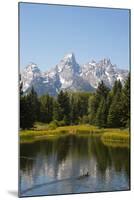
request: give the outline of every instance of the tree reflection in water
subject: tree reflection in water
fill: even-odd
[[[20,175],[21,177],[20,182],[20,186],[22,191],[34,186],[39,185],[46,184],[50,182],[56,183],[57,180],[61,181],[65,179],[70,180],[74,177],[76,178],[81,176],[85,174],[85,173],[89,173],[90,177],[94,182],[95,185],[99,185],[99,181],[103,180],[104,184],[109,183],[110,184],[113,178],[113,174],[117,176],[121,174],[126,177],[127,188],[129,188],[129,168],[130,164],[129,157],[129,148],[115,148],[109,147],[104,145],[99,138],[90,137],[86,136],[68,135],[52,139],[47,139],[33,143],[29,144],[20,144]],[[77,193],[76,185],[70,181],[70,191]]]

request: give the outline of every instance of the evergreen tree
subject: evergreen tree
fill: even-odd
[[[100,101],[99,98],[98,99],[96,94],[93,94],[89,99],[88,108],[89,122],[91,124],[95,124],[96,120],[96,114],[98,107]]]
[[[33,86],[29,94],[24,96],[21,95],[20,100],[20,127],[23,129],[28,129],[33,127],[34,123],[37,119],[37,115],[39,111],[39,107],[38,100],[36,92],[35,93]]]
[[[67,125],[68,124],[70,123],[70,104],[69,97],[67,92],[63,92],[62,89],[58,95],[57,100],[57,101],[60,107],[60,117],[59,115],[60,121],[62,120],[65,120]]]
[[[112,89],[111,94],[111,103],[109,110],[109,111],[107,119],[108,125],[110,127],[122,127],[123,125],[123,102],[122,89],[122,85],[120,80],[116,80]]]
[[[107,105],[107,99],[103,98],[102,98],[98,108],[97,110],[96,119],[96,125],[100,127],[101,128],[102,127],[106,127],[107,125],[107,110],[108,112],[107,108],[108,110]]]
[[[71,123],[74,124],[78,123],[78,111],[77,102],[76,95],[72,94],[71,95],[70,99],[71,111],[70,115]]]
[[[51,121],[52,121],[53,117],[53,97],[49,96],[49,94],[47,94],[40,97],[40,118],[41,122],[48,123]]]
[[[106,86],[105,85],[103,81],[101,81],[98,85],[98,87],[95,93],[90,99],[89,97],[89,104],[88,108],[89,118],[89,123],[97,125],[101,127],[105,127],[107,122],[107,118],[108,108],[108,97],[110,89]]]
[[[34,89],[34,87],[32,87],[30,93],[28,94],[29,100],[31,103],[32,114],[34,118],[34,121],[38,121],[39,120],[40,110],[40,105],[37,94]]]
[[[117,92],[115,96],[112,101],[109,111],[107,120],[109,128],[110,127],[114,127],[112,128],[121,127],[123,126],[122,119],[123,112],[122,101],[122,94],[121,92]]]
[[[77,105],[78,111],[78,115],[79,117],[83,117],[84,115],[88,115],[88,107],[89,93],[82,92],[84,93],[80,92],[82,93],[78,93]]]
[[[60,121],[60,120],[62,117],[61,108],[58,102],[57,101],[56,99],[53,103],[53,120],[55,120]]]
[[[125,82],[122,92],[122,98],[123,110],[122,121],[125,127],[129,127],[130,113],[130,73],[126,81]]]
[[[83,92],[74,92],[76,93],[72,93],[70,98],[71,112],[71,122],[72,124],[75,123],[77,124],[80,118],[81,119],[82,119],[84,115],[86,119],[86,116],[88,116],[88,101],[90,94],[91,93]]]
[[[104,83],[102,80],[98,85],[96,92],[96,96],[97,98],[101,98],[102,97],[107,98],[107,96],[110,90]]]
[[[116,95],[117,92],[121,92],[122,90],[122,85],[120,80],[116,80],[114,83],[114,85],[112,89],[112,94],[113,96]]]
[[[31,100],[30,96],[23,96],[22,98],[21,96],[20,103],[20,128],[24,129],[28,129],[33,127],[35,120],[33,113],[33,110],[31,106]]]

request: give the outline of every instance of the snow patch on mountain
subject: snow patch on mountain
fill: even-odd
[[[96,89],[100,81],[103,80],[106,85],[111,88],[116,80],[120,80],[123,84],[126,79],[128,75],[128,71],[126,70],[118,69],[117,66],[112,64],[110,59],[109,58],[105,58],[97,62],[93,60],[83,65],[79,65],[76,61],[74,53],[70,53],[65,55],[55,67],[50,70],[46,72],[41,72],[37,65],[35,63],[31,63],[27,66],[26,67],[21,74],[21,77],[23,85],[23,92],[28,92],[33,85],[35,89],[39,96],[45,93],[49,93],[51,95],[56,95],[61,89],[65,90],[80,91],[78,90],[87,91],[92,91]]]

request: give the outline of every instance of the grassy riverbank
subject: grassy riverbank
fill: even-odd
[[[129,131],[127,130],[120,130],[116,129],[112,129],[110,130],[105,130],[104,134],[101,137],[101,139],[104,144],[108,146],[114,147],[118,146],[123,147],[128,147],[129,145],[130,138]]]
[[[102,131],[101,129],[97,129],[96,127],[87,125],[81,125],[67,126],[57,127],[55,128],[48,125],[38,124],[40,125],[35,126],[35,128],[31,130],[21,130],[20,133],[20,141],[21,143],[26,142],[33,142],[33,141],[50,137],[57,137],[69,134],[86,134],[95,135],[99,135],[103,132]]]
[[[32,130],[21,130],[20,133],[20,143],[28,143],[33,142],[38,140],[42,140],[46,138],[52,139],[56,137],[63,136],[69,134],[89,135],[91,136],[100,137],[102,141],[105,145],[112,146],[129,146],[129,131],[125,129],[126,130],[114,129],[100,129],[95,126],[87,125],[79,125],[69,126],[55,127],[48,125],[39,123],[38,122]]]

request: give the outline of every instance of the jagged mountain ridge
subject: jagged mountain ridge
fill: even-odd
[[[93,60],[83,65],[79,65],[76,61],[75,57],[73,53],[69,53],[71,54],[66,54],[56,66],[52,69],[46,72],[41,72],[37,65],[33,63],[29,64],[23,71],[21,74],[21,80],[23,84],[23,92],[26,93],[30,90],[32,86],[33,86],[37,93],[40,95],[47,93],[54,96],[61,90],[82,91],[93,91],[97,88],[98,84],[102,79],[108,87],[112,87],[115,81],[116,80],[120,79],[122,83],[124,82],[127,77],[129,71],[125,70],[118,69],[116,65],[112,65],[111,61],[110,60],[105,58],[101,61],[97,62]]]

